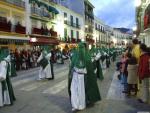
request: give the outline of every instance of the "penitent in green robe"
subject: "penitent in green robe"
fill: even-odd
[[[12,102],[16,100],[13,89],[10,78],[10,73],[9,75],[10,71],[10,67],[11,68],[9,63],[6,61],[7,65],[7,70],[6,79],[0,83],[2,83],[3,96],[4,95],[4,91],[7,90],[8,90],[10,101],[11,106],[12,104],[14,103]]]
[[[14,58],[11,57],[11,77],[13,77],[17,76],[15,65],[15,61]]]
[[[101,100],[101,98],[97,82],[97,77],[95,73],[94,72],[94,66],[91,60],[91,56],[90,56],[89,52],[86,51],[86,54],[84,59],[85,65],[86,70],[87,68],[87,73],[84,78],[85,86],[86,103],[86,105],[94,104],[96,102]],[[69,72],[68,81],[68,91],[70,96],[71,94],[70,88],[71,84],[73,72],[73,69],[75,65],[75,60],[77,56],[77,54],[75,53],[71,60],[72,60],[71,63]]]

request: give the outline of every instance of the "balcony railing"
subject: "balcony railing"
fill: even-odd
[[[33,7],[31,7],[31,13],[34,14],[35,14],[39,16],[44,17],[51,18],[51,16],[48,12],[40,10],[40,9]]]
[[[92,33],[93,33],[93,29],[91,28],[87,28],[86,27],[85,32]]]
[[[95,28],[96,30],[100,32],[105,33],[105,31],[99,28]]]
[[[0,17],[0,31],[9,32],[14,32],[22,34],[25,34],[26,32],[26,28],[20,24],[14,25],[10,22],[12,21],[7,21],[7,18],[5,17]]]
[[[26,28],[25,27],[20,25],[16,25],[15,28],[15,32],[18,33],[22,34],[26,34]]]
[[[3,1],[11,4],[19,7],[25,8],[25,2],[20,0],[1,0]]]
[[[0,31],[9,32],[11,32],[11,23],[10,22],[8,23],[9,22],[4,22],[0,21]]]
[[[65,19],[64,24],[65,24],[76,28],[81,29],[80,25],[76,23],[70,22],[72,21],[66,21]]]
[[[56,32],[52,30],[48,30],[47,28],[43,29],[45,28],[32,28],[32,34],[44,35],[53,37],[57,37],[57,32]]]

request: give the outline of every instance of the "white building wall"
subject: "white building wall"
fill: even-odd
[[[105,23],[101,21],[103,20],[98,19],[100,18],[94,17],[94,36],[93,34],[94,38],[94,39],[96,43],[96,39],[97,37],[97,41],[105,41],[105,34],[100,31],[97,31],[96,28],[95,24],[97,24],[98,27],[100,25],[101,28],[102,26],[105,32]],[[100,38],[99,39],[99,37],[100,37]]]
[[[25,18],[26,32],[26,34],[31,34],[31,25],[32,27],[31,22],[30,16],[31,14],[31,5],[29,4],[29,0],[25,0],[25,8],[26,6]]]
[[[78,37],[76,35],[76,31],[79,31],[79,38],[84,38],[84,19],[83,15],[78,14],[73,11],[72,11],[69,9],[68,9],[65,7],[58,5],[56,7],[59,12],[58,16],[57,14],[57,19],[53,20],[54,23],[56,23],[56,25],[54,25],[54,29],[59,33],[57,34],[61,36],[59,37],[64,37],[64,28],[67,28],[67,33],[70,38],[71,36],[71,30],[75,31],[74,32],[74,38]],[[78,18],[80,27],[81,27],[81,29],[75,28],[65,24],[64,23],[65,18],[64,17],[64,12],[67,13],[67,21],[71,21],[70,18],[71,14],[73,17],[73,23],[76,23],[76,18]]]

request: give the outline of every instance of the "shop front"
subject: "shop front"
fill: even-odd
[[[59,44],[59,40],[57,38],[42,36],[30,36],[30,44],[31,48],[35,50],[42,49],[51,50],[53,48],[57,48],[55,47]]]
[[[29,41],[28,37],[22,37],[8,36],[0,36],[0,47],[1,49],[5,48],[3,49],[8,49],[14,51],[16,50],[14,49],[20,49],[20,50],[24,49],[28,49],[29,47]]]

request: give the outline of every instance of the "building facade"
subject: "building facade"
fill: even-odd
[[[130,43],[132,36],[133,35],[126,32],[123,32],[119,30],[117,29],[119,28],[114,28],[113,30],[113,34],[111,38],[111,42],[113,42],[113,44],[119,47],[123,47],[124,45],[124,47],[129,43]]]
[[[25,14],[26,10],[25,6],[25,2],[22,0],[17,1],[13,0],[1,0],[0,3],[0,48],[8,48],[14,50],[17,48],[27,47],[29,39],[28,38],[26,35],[26,23]]]
[[[150,47],[150,0],[141,0],[141,4],[140,6],[136,8],[136,14],[137,28],[138,28],[136,33],[138,38],[142,41],[141,42],[145,43],[146,45]]]
[[[94,7],[88,0],[84,0],[84,7],[85,15],[84,13],[85,27],[85,37],[87,42],[92,43],[93,43],[94,39],[92,42],[94,31],[94,12],[93,11]]]
[[[55,7],[56,7],[55,3],[52,2],[48,0],[26,0],[26,10],[27,30],[27,34],[30,39],[30,45],[35,48],[39,47],[44,48],[49,48],[51,44],[51,46],[57,45],[59,43],[58,36],[57,32],[55,31],[55,27],[54,27],[56,23],[52,22],[56,19],[59,12]]]
[[[101,46],[105,46],[107,42],[107,39],[105,29],[105,23],[101,21],[103,20],[98,19],[100,18],[94,17],[94,33],[93,31],[94,35],[93,35],[96,45],[100,47]]]
[[[118,40],[114,43],[122,43],[122,33],[106,25],[103,21],[98,18],[94,16],[94,11],[93,13],[94,6],[87,0],[21,0],[17,1],[13,0],[0,0],[0,25],[1,23],[0,30],[0,48],[10,48],[14,50],[17,48],[24,49],[34,49],[41,47],[41,48],[46,47],[53,47],[62,43],[77,43],[83,40],[90,44],[94,44],[98,46],[108,46],[111,41]]]
[[[63,6],[59,5],[56,6],[56,7],[59,12],[59,15],[58,13],[57,19],[54,20],[54,23],[58,23],[55,26],[55,30],[57,31],[59,38],[59,40],[63,41],[76,42],[78,41],[76,40],[82,40],[80,39],[84,38],[84,22],[83,15],[81,15],[78,13],[74,12],[74,11],[67,8]]]

